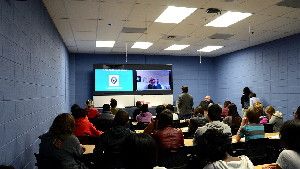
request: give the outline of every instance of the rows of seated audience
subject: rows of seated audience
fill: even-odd
[[[279,148],[284,150],[277,154],[275,153],[277,160],[263,162],[258,164],[273,163],[265,166],[265,168],[272,168],[293,169],[300,168],[300,105],[294,113],[294,120],[283,122],[283,114],[270,105],[265,108],[253,92],[247,94],[253,98],[248,106],[244,104],[242,118],[240,115],[235,104],[229,101],[225,101],[223,108],[219,104],[214,104],[210,97],[205,97],[193,111],[191,118],[182,120],[187,123],[188,131],[185,133],[174,124],[179,120],[173,105],[160,105],[155,108],[156,117],[154,118],[148,108],[148,104],[143,104],[138,100],[131,121],[128,112],[120,108],[117,108],[117,100],[111,99],[110,104],[104,104],[101,112],[97,109],[93,107],[93,101],[89,99],[86,103],[86,107],[82,108],[75,104],[71,107],[71,114],[65,113],[58,115],[54,120],[48,132],[39,137],[41,141],[37,162],[38,168],[54,168],[75,169],[98,168],[122,168],[131,169],[144,168],[148,169],[157,168],[194,168],[217,169],[231,169],[235,168],[246,169],[253,169],[257,163],[251,156],[247,157],[247,153],[243,152],[239,154],[233,151],[233,136],[238,143],[244,137],[246,143],[255,140],[265,139],[265,132],[280,132],[280,139],[282,143]],[[94,144],[95,148],[92,154],[83,155],[84,149],[81,144]],[[133,125],[132,120],[142,125],[143,133],[135,133],[136,126]],[[184,138],[189,138],[193,139],[193,146],[189,148],[185,147],[184,142]],[[91,143],[86,143],[83,137],[93,138]],[[267,126],[271,126],[270,130],[266,131]]]

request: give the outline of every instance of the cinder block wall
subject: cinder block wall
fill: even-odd
[[[247,86],[256,93],[258,97],[262,100],[264,105],[274,105],[279,110],[283,112],[285,120],[293,118],[292,112],[295,111],[300,104],[300,34],[295,35],[239,51],[217,57],[215,61],[216,75],[216,101],[222,104],[224,100],[229,99],[238,105],[241,110],[240,98],[244,87]]]
[[[47,131],[54,117],[59,113],[68,111],[69,107],[69,96],[68,53],[62,41],[45,8],[40,0],[29,0],[25,1],[7,0],[0,0],[0,164],[10,164],[18,168],[34,168],[35,159],[33,153],[38,151],[38,136]]]

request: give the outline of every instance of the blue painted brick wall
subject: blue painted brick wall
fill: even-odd
[[[253,47],[228,54],[220,56],[215,59],[216,75],[216,101],[222,104],[225,99],[230,99],[241,108],[240,99],[244,87],[247,86],[256,93],[258,97],[262,100],[264,105],[273,105],[278,109],[284,113],[285,120],[292,118],[292,113],[300,104],[300,45],[300,34],[295,35]]]
[[[189,85],[189,92],[193,95],[194,99],[194,104],[198,105],[200,101],[203,97],[209,93],[214,96],[214,78],[213,59],[209,58],[203,58],[201,65],[199,62],[199,57],[189,57],[167,56],[145,55],[128,55],[128,64],[173,64],[173,79],[174,97],[174,101],[177,100],[178,95],[181,93],[181,85]],[[83,106],[86,100],[93,96],[93,64],[125,64],[125,55],[119,55],[103,54],[99,55],[87,54],[70,54],[70,68],[74,68],[69,72],[76,72],[70,76],[70,86],[75,87],[75,98],[75,102]],[[75,80],[71,79],[75,77]],[[72,97],[74,94],[71,94]]]
[[[69,109],[69,99],[68,97],[69,91],[68,53],[45,8],[40,0],[14,1],[16,0],[0,0],[0,136],[0,164],[10,164],[18,168],[34,168],[35,159],[33,153],[38,152],[38,136],[48,130],[53,119],[58,113],[65,112]]]

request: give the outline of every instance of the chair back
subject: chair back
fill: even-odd
[[[63,169],[61,162],[57,159],[53,157],[46,157],[39,155],[41,154],[35,153],[34,153],[36,160],[35,167],[36,165],[38,169]]]
[[[264,129],[265,133],[273,133],[273,124],[267,124],[269,123],[265,124],[264,125]]]
[[[169,169],[170,168],[177,169],[184,168],[187,166],[188,160],[187,152],[186,147],[182,147],[175,150],[171,150],[167,149],[159,150],[158,157],[158,166],[163,166]]]
[[[99,137],[84,136],[80,136],[76,137],[78,138],[81,144],[86,145],[96,145],[98,143]]]
[[[258,139],[252,139],[247,141],[246,144],[246,156],[248,156],[254,165],[259,165],[268,163],[268,149],[269,139],[267,138],[262,138]]]

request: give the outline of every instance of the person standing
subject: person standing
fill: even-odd
[[[180,94],[178,99],[177,102],[177,109],[179,114],[179,118],[182,119],[190,118],[192,112],[193,106],[193,97],[189,94],[188,93],[188,86],[182,86],[182,94]]]
[[[245,87],[243,90],[243,94],[241,98],[241,102],[242,106],[243,109],[247,109],[250,105],[250,97],[249,97],[252,92],[251,91],[249,88],[250,87]]]

